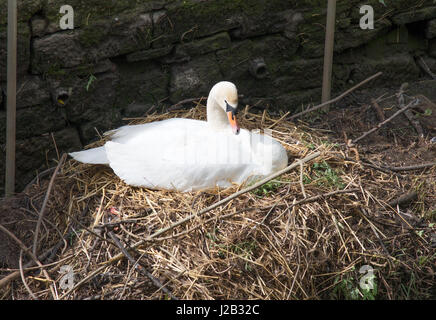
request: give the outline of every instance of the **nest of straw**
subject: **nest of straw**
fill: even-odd
[[[316,151],[322,152],[318,158],[199,216],[195,213],[241,190],[241,186],[200,192],[182,193],[131,187],[125,184],[107,167],[80,164],[72,160],[65,162],[55,180],[43,219],[37,248],[40,255],[45,252],[44,267],[22,268],[26,272],[0,287],[1,298],[76,299],[165,299],[169,297],[183,299],[360,299],[382,298],[393,299],[412,297],[426,298],[435,297],[435,231],[434,222],[435,198],[434,186],[435,167],[410,172],[403,176],[363,165],[357,154],[328,142],[329,138],[305,126],[285,121],[283,115],[270,116],[266,111],[256,114],[246,108],[240,115],[241,127],[248,129],[269,128],[287,150],[290,163]],[[49,180],[44,179],[31,186],[26,193],[19,196],[21,203],[13,210],[29,213],[29,221],[35,221],[47,191]],[[150,122],[172,117],[206,119],[204,105],[192,109],[152,115],[142,119],[131,119],[133,123]],[[366,291],[359,286],[360,267],[370,265],[374,274],[374,287]],[[416,190],[418,197],[402,207],[388,204],[408,190]],[[3,277],[21,269],[17,266],[0,269]],[[166,227],[170,227],[168,231],[153,238],[149,236]],[[192,219],[171,228],[178,221],[192,215]],[[23,242],[31,248],[31,237],[24,237]],[[19,239],[20,228],[14,228]],[[104,144],[104,139],[91,146]],[[67,274],[74,276],[68,282]]]

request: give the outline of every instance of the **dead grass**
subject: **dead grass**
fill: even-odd
[[[79,164],[71,160],[67,161],[55,182],[41,229],[38,254],[58,245],[50,260],[43,259],[51,282],[37,269],[27,271],[25,278],[29,290],[19,278],[0,287],[0,298],[5,299],[30,299],[29,289],[39,299],[168,299],[168,294],[157,288],[137,266],[141,266],[156,278],[178,299],[390,299],[435,298],[436,244],[436,167],[412,171],[400,176],[388,170],[382,171],[364,165],[355,152],[328,142],[328,137],[320,133],[267,114],[254,114],[247,109],[240,113],[241,127],[249,129],[273,127],[273,136],[286,147],[291,162],[319,150],[322,156],[302,167],[296,169],[199,217],[191,220],[150,241],[144,241],[149,235],[234,193],[239,187],[203,192],[183,193],[134,188],[123,183],[108,167]],[[14,207],[4,204],[3,210],[9,217],[8,223],[0,216],[0,222],[19,237],[25,231],[15,226],[13,217],[25,214],[34,222],[45,195],[48,179],[33,185],[27,192],[16,197],[20,204]],[[154,121],[171,117],[205,119],[205,107],[198,106],[190,110],[150,116],[145,119],[134,119],[133,123]],[[365,264],[374,268],[374,285],[373,290],[362,290],[358,281],[368,273],[358,273]],[[417,191],[418,199],[396,208],[388,207],[387,202],[413,190]],[[61,266],[70,266],[74,276],[74,288],[65,288],[65,273],[60,273]],[[124,256],[109,236],[109,231],[115,235],[135,260],[135,265]],[[5,276],[17,270],[5,265],[0,274]],[[30,248],[32,236],[21,239]],[[54,295],[47,286],[50,282],[57,289]]]

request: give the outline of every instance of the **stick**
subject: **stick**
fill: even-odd
[[[331,99],[332,68],[333,66],[334,43],[334,39],[336,19],[336,0],[328,0],[327,10],[326,27],[325,41],[324,60],[323,75],[322,94],[322,102],[325,102]]]
[[[199,101],[200,102],[206,98],[204,97],[200,97],[196,98],[191,98],[183,100],[173,105],[168,108],[168,111],[174,111],[180,108],[182,105],[187,103]]]
[[[207,97],[199,97],[197,98],[191,98],[182,100],[177,103],[173,105],[168,108],[168,111],[174,111],[179,109],[180,107],[181,106],[187,103],[194,102],[201,103],[201,101],[207,99]],[[245,96],[243,95],[238,95],[238,98],[242,98]]]
[[[20,271],[15,271],[10,274],[0,279],[0,288],[4,287],[5,286],[12,281],[13,281],[20,276]],[[46,258],[50,253],[55,252],[56,252],[63,242],[61,241],[56,245],[54,246],[38,257],[39,262],[40,261]],[[22,271],[26,272],[32,269],[27,269],[31,267],[36,263],[32,260],[25,264]],[[43,267],[47,267],[45,266],[43,265]]]
[[[35,295],[31,290],[26,281],[24,274],[22,262],[22,256],[23,250],[20,250],[19,263],[19,270],[20,274],[23,284],[31,297],[35,300],[39,300],[38,299]]]
[[[26,186],[23,190],[24,193],[28,192],[33,185],[38,181],[42,179],[44,177],[48,175],[55,170],[55,167],[51,167],[51,168],[45,170],[37,174],[33,180],[29,183]]]
[[[423,138],[424,136],[423,130],[418,120],[416,120],[414,116],[410,110],[406,110],[404,113],[407,118],[412,125],[414,127],[420,138]],[[400,88],[399,92],[397,94],[399,104],[400,108],[403,108],[405,103],[404,102],[404,92],[407,88],[408,87],[408,83],[403,83]]]
[[[407,105],[399,110],[390,117],[384,121],[379,123],[378,125],[365,133],[359,137],[352,141],[352,144],[356,144],[356,143],[364,138],[370,134],[376,131],[382,127],[384,125],[392,120],[399,115],[405,111],[409,108],[418,104],[420,100],[416,99],[415,100],[411,102]]]
[[[39,231],[42,220],[42,218],[46,209],[46,207],[51,191],[55,178],[60,168],[65,160],[67,156],[68,155],[64,153],[55,170],[53,174],[49,183],[48,187],[39,215],[35,231],[32,251],[33,255],[37,256],[36,255],[37,244]]]
[[[11,238],[20,246],[22,250],[26,252],[26,254],[30,256],[35,263],[42,268],[42,271],[44,275],[49,282],[51,282],[50,287],[50,289],[54,299],[56,299],[56,296],[55,291],[53,288],[53,282],[46,271],[41,263],[38,259],[32,252],[29,248],[27,248],[21,240],[20,240],[11,232],[1,224],[0,225],[0,230],[7,234],[7,235]]]
[[[63,299],[74,291],[79,287],[94,277],[102,272],[107,266],[106,264],[98,268],[89,274],[84,278],[74,285],[74,287],[66,292],[61,296],[60,295],[59,300],[61,300]],[[123,256],[122,254],[119,255]]]
[[[370,81],[378,77],[382,74],[382,72],[378,72],[378,73],[372,76],[361,82],[355,86],[344,92],[344,93],[337,97],[331,100],[325,102],[301,112],[291,116],[291,117],[287,118],[287,120],[292,120],[305,114],[319,109],[323,107],[331,104],[336,102],[340,100],[353,91]]]
[[[320,199],[325,199],[333,195],[347,193],[359,192],[361,190],[358,188],[354,188],[356,189],[352,189],[338,190],[322,194],[317,195],[297,201],[291,204],[288,209],[287,211],[298,205],[316,201]],[[278,216],[272,220],[271,219],[271,223],[279,219],[285,212],[285,211]]]
[[[426,63],[424,59],[423,59],[421,55],[418,60],[417,58],[417,62],[418,66],[420,66],[433,80],[436,79],[436,75],[431,71],[429,67]]]
[[[109,231],[108,234],[111,238],[116,244],[117,246],[121,251],[137,270],[144,274],[145,276],[149,278],[156,287],[164,292],[173,300],[178,300],[168,289],[164,287],[160,281],[160,280],[155,277],[144,268],[136,261],[135,260],[121,243],[116,235],[111,231]]]
[[[373,99],[371,100],[372,104],[376,110],[379,120],[379,121],[383,121],[385,120],[385,116],[382,109],[381,108],[375,99]]]
[[[376,229],[373,224],[366,216],[365,212],[361,207],[360,209],[360,213],[362,216],[368,223],[371,229],[377,238],[381,246],[388,258],[392,259],[392,257],[387,249],[384,244]]]
[[[383,167],[393,171],[410,171],[419,169],[432,168],[430,167],[436,166],[436,162],[431,163],[423,164],[410,166],[400,167]]]
[[[299,180],[302,192],[304,198],[308,198],[307,197],[304,186],[303,177],[303,163],[300,161],[299,160],[300,166],[300,180]]]
[[[408,202],[417,198],[417,193],[418,192],[414,191],[413,192],[401,195],[401,196],[396,199],[392,200],[389,202],[388,203],[389,206],[394,207],[395,207],[404,203]]]

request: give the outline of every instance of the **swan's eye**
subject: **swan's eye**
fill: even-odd
[[[234,116],[238,113],[238,109],[231,106],[231,104],[230,106],[226,100],[225,99],[226,107],[226,112],[232,112],[233,117]]]

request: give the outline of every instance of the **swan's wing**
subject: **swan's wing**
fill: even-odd
[[[197,137],[206,131],[207,125],[204,121],[185,119],[171,119],[163,121],[155,122],[143,125],[122,127],[113,133],[112,140],[104,144],[111,167],[118,176],[128,184],[135,186],[142,186],[152,188],[158,188],[182,190],[192,181],[192,177],[189,173],[193,170],[188,164],[189,158],[195,155],[194,149],[201,150],[203,146],[198,144]]]
[[[106,155],[106,152],[104,146],[103,147],[99,147],[87,150],[76,152],[69,153],[69,155],[73,157],[74,159],[83,163],[94,164],[109,164],[109,161]]]
[[[257,165],[250,158],[249,134],[248,141],[242,141],[244,135],[234,136],[231,132],[227,133],[212,131],[204,121],[177,119],[181,121],[162,122],[157,126],[148,127],[142,131],[130,136],[128,140],[124,140],[122,135],[115,136],[111,142],[107,142],[105,146],[110,165],[116,174],[129,185],[188,191],[205,189],[217,186],[225,187],[231,185],[232,182],[241,183],[255,171]]]
[[[188,127],[193,127],[193,128],[207,124],[203,121],[188,119],[173,118],[169,119],[142,124],[136,125],[127,125],[104,133],[104,135],[109,136],[111,141],[126,144],[136,140],[146,139],[154,134],[166,134],[171,131],[175,130],[178,131],[186,129]]]

